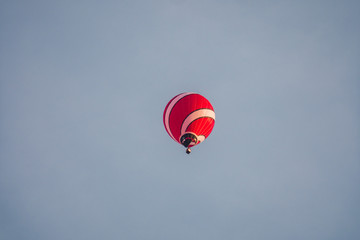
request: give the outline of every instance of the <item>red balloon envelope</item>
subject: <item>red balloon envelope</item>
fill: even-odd
[[[191,152],[190,148],[202,142],[210,135],[215,123],[215,112],[210,102],[206,98],[201,95],[196,93],[186,92],[178,95],[171,99],[165,108],[163,115],[163,120],[165,128],[170,137],[174,140],[187,148],[187,153]]]

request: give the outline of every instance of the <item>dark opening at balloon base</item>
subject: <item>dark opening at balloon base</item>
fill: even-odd
[[[191,133],[185,133],[181,138],[180,140],[181,144],[187,148],[188,148],[189,145],[193,142],[195,145],[197,141],[197,136]]]
[[[187,148],[186,151],[187,154],[190,154],[191,153],[191,149],[190,149],[189,145],[192,143],[196,144],[197,140],[197,136],[191,133],[187,133],[185,134],[181,137],[181,141],[180,139],[182,145]]]

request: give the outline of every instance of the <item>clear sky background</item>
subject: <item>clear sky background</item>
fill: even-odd
[[[5,1],[0,2],[0,239],[53,240],[84,239],[225,240],[287,240],[291,239],[342,240],[360,240],[360,1],[318,1],[314,0],[284,1],[164,1],[76,1],[72,0],[52,1]],[[186,91],[198,92],[208,98],[215,108],[216,122],[213,132],[205,142],[195,147],[190,155],[167,135],[162,122],[163,109],[173,96]]]

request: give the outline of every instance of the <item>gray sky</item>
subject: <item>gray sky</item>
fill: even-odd
[[[343,240],[360,239],[360,32],[360,3],[356,1],[95,1],[1,1],[0,6],[0,239],[53,240],[78,239],[95,239],[214,240],[223,239],[286,240],[290,239]],[[217,120],[213,132],[205,142],[195,147],[190,155],[167,135],[162,123],[162,116],[165,105],[174,95],[187,91],[197,92],[208,98],[214,107]]]

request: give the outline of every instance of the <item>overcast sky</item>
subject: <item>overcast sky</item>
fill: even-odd
[[[356,240],[360,238],[360,1],[276,1],[214,1],[121,1],[47,1],[4,1],[0,2],[0,239],[29,240],[103,239],[206,240],[287,240],[291,239],[342,240]],[[208,139],[194,148],[190,155],[167,135],[162,122],[163,110],[170,99],[180,92],[197,92],[207,97],[215,108],[216,122],[213,132]]]

